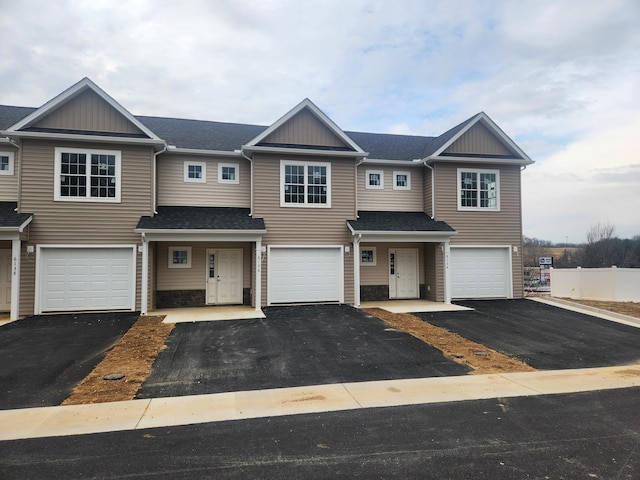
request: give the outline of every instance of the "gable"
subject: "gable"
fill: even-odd
[[[30,126],[31,129],[83,131],[143,135],[142,131],[95,92],[90,89],[86,89],[58,107],[53,111]]]
[[[466,155],[501,156],[517,157],[518,155],[506,146],[482,121],[476,123],[451,145],[445,149],[442,155]]]
[[[352,149],[308,109],[304,108],[297,113],[264,138],[259,145],[295,145],[321,147],[332,147],[340,149]]]

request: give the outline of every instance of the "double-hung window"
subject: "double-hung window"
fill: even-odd
[[[499,192],[499,170],[486,170],[458,168],[458,210],[494,210],[496,211],[500,209]]]
[[[183,175],[183,181],[187,183],[206,183],[206,163],[197,161],[184,161],[183,166],[184,170]]]
[[[14,175],[14,152],[0,152],[0,175]]]
[[[331,206],[331,163],[317,162],[288,161],[282,160],[280,168],[281,184],[281,206],[314,207],[322,207],[327,208]]]
[[[221,163],[218,166],[218,183],[239,184],[239,164]]]
[[[54,201],[81,201],[120,203],[121,179],[121,151],[115,151],[65,148],[55,148],[55,160]]]

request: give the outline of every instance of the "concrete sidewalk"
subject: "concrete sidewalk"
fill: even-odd
[[[483,399],[567,393],[634,387],[640,387],[640,363],[635,365],[585,369],[413,379],[336,384],[152,399],[74,406],[46,407],[0,411],[0,440],[5,440],[86,434],[223,421],[370,408]]]

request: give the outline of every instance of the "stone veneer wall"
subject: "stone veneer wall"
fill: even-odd
[[[155,291],[157,309],[170,308],[178,308],[201,307],[206,306],[205,300],[206,292],[205,290],[172,290],[168,291]],[[243,305],[251,305],[251,288],[243,288]]]

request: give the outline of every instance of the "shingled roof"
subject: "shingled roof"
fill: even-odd
[[[16,213],[17,203],[15,202],[0,202],[0,228],[17,229],[24,225],[33,215],[29,213]]]
[[[167,230],[171,229],[186,230],[265,230],[264,220],[260,218],[254,218],[250,216],[250,210],[243,208],[219,207],[164,206],[158,207],[156,215],[152,217],[148,216],[141,217],[136,229],[143,230]]]
[[[349,220],[348,223],[354,232],[456,232],[453,228],[446,223],[441,221],[435,221],[425,213],[419,212],[373,211],[358,211],[358,220]]]

